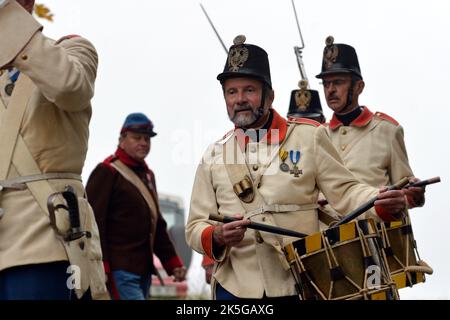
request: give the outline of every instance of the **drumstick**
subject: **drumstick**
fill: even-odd
[[[423,187],[427,185],[436,183],[441,182],[441,181],[440,177],[435,177],[429,179],[407,184],[404,188],[417,187]]]
[[[429,179],[420,181],[413,183],[408,183],[408,178],[405,177],[395,184],[388,187],[388,190],[397,190],[405,188],[416,187],[423,187],[427,185],[436,183],[440,182],[440,177],[436,177]],[[333,226],[338,226],[346,223],[356,218],[374,206],[375,201],[379,198],[376,196],[364,204],[347,215],[342,219]]]
[[[291,230],[278,227],[265,224],[257,223],[250,220],[250,224],[244,227],[252,229],[283,235],[295,237],[299,238],[303,238],[308,235],[302,233]],[[233,217],[214,214],[210,214],[208,219],[225,223],[242,220],[238,218]]]
[[[410,183],[408,184],[404,187],[401,189],[406,189],[412,187],[423,187],[427,185],[437,183],[441,181],[440,178],[441,177],[436,177],[429,179],[416,182],[417,183]],[[324,206],[328,204],[328,201],[325,199],[321,199],[316,202],[321,206]]]

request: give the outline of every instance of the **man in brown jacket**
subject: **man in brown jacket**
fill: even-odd
[[[250,219],[255,222],[277,226],[308,234],[319,231],[317,212],[317,199],[320,190],[324,193],[331,204],[343,212],[348,212],[378,194],[375,206],[395,214],[405,207],[403,191],[390,191],[379,193],[378,189],[359,183],[345,167],[327,135],[326,128],[315,121],[307,119],[286,121],[272,107],[274,96],[267,53],[260,47],[245,43],[245,36],[238,36],[230,49],[224,70],[217,78],[221,83],[229,117],[235,126],[225,137],[212,145],[205,154],[197,170],[192,192],[190,209],[186,232],[187,241],[194,250],[211,258],[216,262],[212,279],[212,293],[216,299],[265,298],[298,299],[294,279],[285,260],[282,247],[293,241],[293,237],[283,237],[246,228]],[[208,219],[210,214],[242,217],[246,219],[225,224],[219,224]],[[281,155],[288,153],[288,159]]]
[[[145,159],[150,151],[151,140],[156,134],[153,130],[153,123],[142,113],[132,113],[127,117],[121,130],[118,147],[114,155],[107,158],[94,169],[88,181],[86,189],[89,201],[93,207],[99,228],[105,268],[108,278],[108,286],[114,298],[128,300],[142,300],[147,298],[151,282],[151,274],[156,271],[153,264],[153,252],[157,255],[169,275],[174,275],[176,281],[184,281],[186,273],[186,269],[177,254],[167,232],[167,225],[160,212],[154,174],[147,166]]]
[[[88,145],[89,125],[92,110],[90,101],[93,96],[98,62],[96,50],[89,41],[79,36],[66,36],[57,41],[47,38],[42,32],[42,26],[31,16],[35,0],[0,0],[0,191],[0,299],[68,299],[74,296],[73,291],[80,299],[90,289],[93,298],[107,297],[98,232],[92,211],[83,195],[84,190],[80,175],[84,164]],[[75,210],[77,198],[79,211],[71,219],[61,192],[66,196],[71,196],[71,207]]]

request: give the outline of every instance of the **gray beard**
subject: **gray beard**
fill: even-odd
[[[233,117],[232,118],[229,112],[228,114],[229,118],[235,125],[236,126],[242,128],[246,128],[257,120],[259,115],[258,110],[254,110],[248,105],[243,105],[245,106],[240,106],[239,110],[240,109],[250,108],[252,112],[251,114],[246,113],[246,114],[238,112],[235,113]]]

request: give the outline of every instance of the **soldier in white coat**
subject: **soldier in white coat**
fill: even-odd
[[[356,50],[348,44],[334,43],[334,39],[330,36],[326,40],[323,56],[321,73],[315,77],[322,79],[325,98],[329,107],[333,112],[333,116],[327,126],[331,141],[337,150],[345,165],[359,181],[375,187],[393,184],[407,176],[411,182],[419,181],[414,175],[409,163],[404,137],[403,127],[392,117],[382,112],[370,110],[368,106],[360,105],[359,98],[365,86]],[[425,204],[424,188],[415,187],[404,190],[408,208],[420,207]],[[327,205],[322,210],[332,216],[339,216],[343,212],[336,212]],[[385,212],[379,208],[378,214],[388,221],[391,216],[389,212]],[[403,233],[412,236],[412,229],[408,228],[408,232],[404,231]],[[409,220],[408,213],[404,211],[405,222]],[[408,276],[409,281],[413,284],[414,280]]]
[[[224,71],[216,77],[221,82],[228,114],[235,127],[222,139],[212,144],[205,154],[197,170],[191,198],[190,210],[186,230],[187,241],[194,250],[211,258],[216,262],[212,279],[212,292],[215,299],[238,299],[245,298],[298,300],[293,277],[286,262],[282,248],[296,239],[245,228],[250,221],[277,226],[308,234],[319,232],[317,205],[318,194],[321,190],[332,205],[342,212],[349,212],[378,194],[376,207],[385,209],[394,214],[405,208],[403,191],[379,192],[379,189],[359,183],[345,167],[330,140],[325,127],[311,119],[284,119],[272,107],[274,96],[267,53],[258,46],[245,43],[245,37],[239,35],[230,49]],[[243,217],[240,221],[223,224],[209,220],[209,214]],[[376,212],[367,213],[376,217]]]
[[[92,111],[90,101],[93,96],[98,61],[96,50],[90,42],[79,36],[66,36],[57,41],[47,38],[42,32],[42,26],[31,16],[35,0],[0,0],[0,133],[1,137],[0,178],[0,299],[68,299],[78,297],[109,298],[106,289],[98,231],[92,210],[84,196],[84,190],[80,175],[84,164],[88,145],[88,127]]]
[[[404,177],[409,177],[413,181],[417,181],[410,167],[404,140],[403,128],[395,119],[382,112],[372,112],[368,107],[359,105],[359,96],[363,91],[365,84],[363,80],[357,55],[354,48],[346,44],[335,44],[333,37],[328,37],[324,52],[321,73],[316,76],[322,80],[327,104],[334,113],[327,127],[331,139],[348,169],[361,181],[373,186],[378,186],[394,184]],[[425,203],[424,188],[409,188],[406,192],[409,207],[421,206]]]

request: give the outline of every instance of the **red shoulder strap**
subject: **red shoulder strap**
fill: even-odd
[[[320,126],[321,124],[318,122],[314,120],[306,118],[297,118],[289,117],[288,120],[290,122],[301,124],[307,124],[312,125],[316,127]]]
[[[397,126],[400,124],[395,120],[395,119],[388,115],[384,113],[380,112],[376,112],[375,115],[384,120],[386,120],[392,123]]]
[[[74,38],[80,37],[79,35],[71,34],[73,35],[68,35],[61,37],[58,41],[57,39],[56,44],[58,44],[65,40],[71,39]]]

